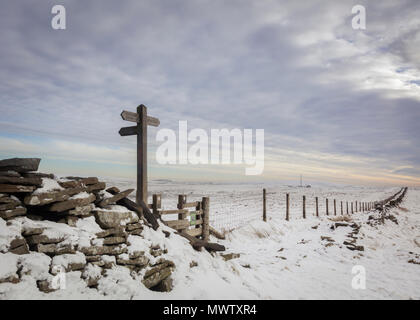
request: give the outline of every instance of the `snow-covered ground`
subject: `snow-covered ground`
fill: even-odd
[[[343,243],[354,228],[346,227],[331,228],[333,216],[325,217],[325,197],[342,201],[371,201],[383,199],[396,192],[399,188],[338,187],[300,188],[281,186],[267,186],[268,222],[261,221],[262,209],[262,185],[209,185],[197,184],[181,185],[169,182],[152,184],[150,192],[163,194],[163,208],[168,209],[176,208],[177,194],[187,194],[192,201],[203,196],[210,196],[211,205],[212,225],[220,229],[233,229],[224,240],[211,239],[226,246],[228,253],[239,253],[241,257],[225,262],[220,255],[194,251],[184,238],[176,236],[165,238],[163,234],[145,228],[143,236],[147,241],[168,249],[167,259],[173,260],[176,266],[173,274],[174,288],[170,293],[151,292],[130,276],[126,268],[116,266],[99,282],[98,290],[87,288],[78,271],[67,273],[67,289],[47,294],[41,293],[30,283],[31,277],[18,284],[0,284],[0,299],[27,298],[71,298],[142,299],[368,299],[372,298],[387,299],[420,299],[420,265],[407,262],[411,260],[420,262],[420,189],[409,188],[405,198],[400,207],[390,211],[398,220],[398,225],[387,219],[384,225],[373,226],[367,225],[369,213],[357,213],[349,217],[360,227],[356,244],[364,247],[364,251],[350,251]],[[351,273],[355,265],[363,266],[366,272],[366,289],[352,289],[352,278],[358,275]],[[19,259],[26,260],[23,266],[32,265],[35,270],[41,270],[40,265],[49,263],[37,254],[31,254]],[[284,195],[289,192],[291,199],[291,221],[285,221]],[[301,219],[302,194],[307,196],[307,220]],[[122,187],[133,187],[133,182],[120,180],[106,183]],[[314,216],[314,196],[320,197],[320,218]],[[0,265],[7,267],[3,255]]]

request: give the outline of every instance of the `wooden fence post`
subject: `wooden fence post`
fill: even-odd
[[[343,215],[343,201],[339,201],[341,202],[341,215]]]
[[[185,195],[178,195],[178,202],[177,206],[179,210],[184,209],[184,204],[185,204],[187,200],[187,196]],[[181,214],[178,214],[178,220],[182,220],[187,216],[183,213],[179,213]],[[186,230],[184,229],[180,230],[182,231]]]
[[[328,197],[326,200],[326,214],[328,217],[329,213],[328,202]]]
[[[159,212],[158,211],[161,207],[161,194],[153,194],[152,200],[153,200],[152,206],[153,214],[157,217],[159,216]]]
[[[306,219],[306,198],[304,194],[303,197],[303,218]]]
[[[353,202],[351,202],[351,214],[354,214],[353,206]]]
[[[319,217],[318,200],[318,197],[315,198],[316,202],[316,217]]]
[[[286,220],[289,221],[289,194],[286,194]]]
[[[264,187],[263,192],[263,221],[266,222],[266,190]]]
[[[348,201],[346,201],[346,213],[348,216],[349,212]]]
[[[210,203],[209,202],[209,197],[203,197],[202,200],[203,219],[203,223],[202,236],[204,241],[209,241],[209,233],[210,235],[209,226],[209,216],[210,212],[209,207]]]
[[[336,199],[334,199],[334,216],[338,215],[336,213]]]

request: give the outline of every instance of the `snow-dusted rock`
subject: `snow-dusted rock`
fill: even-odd
[[[139,221],[138,216],[134,212],[130,211],[124,207],[116,205],[107,207],[107,209],[96,209],[93,211],[95,215],[97,223],[104,229],[115,228],[123,225],[135,223]]]

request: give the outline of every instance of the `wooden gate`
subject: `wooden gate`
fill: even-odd
[[[153,194],[153,203],[149,205],[156,217],[160,217],[162,222],[166,225],[180,232],[184,232],[191,236],[199,238],[208,242],[209,238],[209,197],[203,197],[201,201],[187,202],[187,195],[179,195],[178,200],[177,209],[171,210],[162,210],[162,194]],[[177,219],[165,219],[165,217],[169,217],[177,214]]]

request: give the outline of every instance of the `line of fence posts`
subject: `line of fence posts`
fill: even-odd
[[[346,203],[346,215],[353,214],[359,212],[363,212],[371,210],[374,206],[374,202],[365,202],[355,201],[350,202],[350,208],[348,200]],[[267,193],[265,187],[263,190],[263,221],[266,222],[267,220]],[[290,219],[290,196],[288,192],[286,195],[286,220],[289,221]],[[304,219],[306,219],[306,197],[304,194],[302,197],[302,214]],[[315,213],[316,217],[319,217],[319,198],[315,196]],[[334,216],[338,215],[337,214],[337,200],[333,199]],[[182,204],[185,200],[183,195],[179,195],[179,201],[178,207],[181,208]],[[330,199],[326,198],[326,215],[329,216],[329,200]],[[204,229],[208,229],[208,220],[206,224],[204,220],[203,226],[203,231],[204,235],[208,233]],[[202,210],[204,211],[206,204],[208,207],[208,198],[203,198],[203,206]],[[343,201],[340,201],[340,209],[341,215],[344,215],[344,210]],[[159,202],[159,207],[161,201],[160,196],[156,200],[155,197],[157,195],[153,195],[153,203]],[[182,214],[180,214],[178,219],[183,219]],[[203,216],[208,219],[208,214]],[[155,204],[152,208],[155,209]]]

